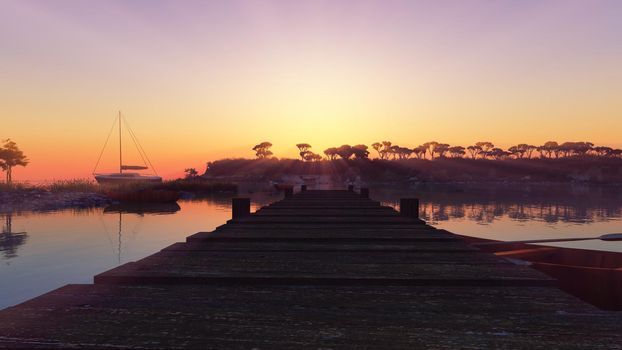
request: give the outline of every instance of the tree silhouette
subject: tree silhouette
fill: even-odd
[[[301,159],[306,160],[307,157],[306,156],[310,151],[308,150],[312,147],[310,144],[304,143],[298,143],[300,144],[296,144],[296,146],[299,150],[300,151],[299,154],[301,158]]]
[[[614,150],[610,147],[604,146],[596,146],[598,147],[593,147],[593,152],[598,156],[604,157],[611,156]]]
[[[468,146],[467,149],[472,159],[475,159],[479,153],[480,154],[482,152],[482,148],[481,147],[476,145],[471,145],[473,146]]]
[[[487,158],[489,155],[490,150],[491,150],[495,147],[493,146],[495,145],[490,142],[478,142],[474,145],[478,147],[479,147],[480,151],[479,154],[482,155],[482,158]]]
[[[373,149],[377,151],[378,155],[378,156],[380,159],[384,159],[383,156],[383,154],[381,153],[383,145],[379,142],[376,142],[371,145]]]
[[[398,145],[392,145],[390,148],[389,152],[391,155],[392,159],[403,159],[403,155],[401,153],[401,149],[403,148]]]
[[[391,150],[392,142],[388,141],[382,141],[382,144],[383,148],[381,151],[382,156],[381,159],[388,159],[391,153]]]
[[[524,148],[522,149],[525,149],[525,153],[524,155],[527,159],[531,159],[534,151],[536,151],[538,147],[533,145],[524,144],[518,145]]]
[[[268,142],[263,142],[259,144],[254,146],[252,150],[256,152],[256,157],[259,159],[263,159],[268,158],[273,155],[273,152],[272,152],[268,149],[273,146],[272,143]]]
[[[336,153],[338,155],[343,159],[346,160],[350,158],[354,153],[351,146],[346,144],[347,145],[343,145],[337,148]]]
[[[537,151],[540,158],[546,158],[583,157],[587,156],[598,157],[622,157],[622,150],[604,146],[596,146],[592,143],[584,141],[578,142],[566,142],[559,144],[554,141],[549,141],[538,147],[529,144],[523,143],[512,146],[507,151],[495,146],[492,142],[479,142],[466,148],[461,146],[452,146],[434,141],[427,142],[412,149],[396,145],[389,141],[375,142],[370,146],[378,153],[378,159],[408,159],[413,153],[417,159],[427,159],[428,155],[431,160],[448,157],[455,158],[468,157],[474,159],[478,158],[499,160],[511,158],[518,159],[532,159]],[[368,159],[370,154],[367,146],[363,144],[352,146],[346,144],[339,147],[331,147],[324,150],[327,160],[334,160],[338,157],[346,160],[354,157],[358,159]],[[303,161],[319,161],[323,157],[311,151],[312,146],[307,143],[300,143],[295,146],[300,150],[299,155]],[[263,142],[252,148],[256,153],[257,158],[267,158],[273,155],[269,148],[273,145],[268,142]],[[6,154],[8,147],[15,151],[16,147],[14,143],[7,139],[7,145],[1,150]],[[0,157],[0,168],[9,169],[7,161]],[[25,165],[28,161],[24,156]]]
[[[369,154],[368,147],[368,146],[361,144],[357,144],[359,145],[352,146],[351,149],[356,159],[368,159]]]
[[[592,150],[594,144],[590,142],[563,142],[559,147],[559,151],[564,157],[579,156],[583,156]]]
[[[493,148],[487,152],[490,157],[496,160],[504,159],[511,155],[511,153],[503,150],[500,148]]]
[[[424,159],[427,151],[427,147],[423,145],[421,145],[419,146],[414,148],[412,151],[418,159]]]
[[[4,141],[4,145],[0,149],[0,168],[6,172],[6,180],[7,184],[12,183],[12,173],[13,167],[18,166],[25,166],[29,164],[29,161],[22,151],[19,148],[16,143],[9,139]]]
[[[528,158],[528,159],[532,157],[532,152],[538,148],[535,146],[530,145],[526,144],[518,144],[520,145],[513,146],[508,149],[508,150],[512,156],[513,155],[516,159]]]
[[[432,142],[427,142],[422,145],[423,146],[424,146],[430,155],[430,159],[434,159],[434,155],[435,149],[438,144],[438,142],[434,141],[430,141]]]
[[[413,152],[413,150],[409,148],[405,147],[401,147],[397,146],[394,151],[396,155],[399,159],[408,159]]]
[[[306,152],[301,152],[301,154],[304,153],[303,160],[306,161],[319,161],[323,158],[321,156],[310,151],[304,151]]]
[[[448,153],[449,153],[451,157],[456,158],[460,158],[464,156],[465,154],[465,148],[461,146],[453,146],[448,149]]]
[[[187,168],[183,171],[187,174],[185,175],[186,179],[193,179],[197,177],[198,175],[198,171],[194,168]]]
[[[559,146],[557,142],[553,141],[548,141],[543,145],[537,148],[538,152],[540,152],[540,155],[545,158],[552,158],[554,154],[556,158],[559,156]]]
[[[337,148],[333,147],[324,150],[324,154],[326,155],[329,160],[334,160],[338,156],[337,152]]]
[[[450,147],[450,145],[449,144],[437,143],[434,148],[434,152],[437,156],[439,158],[443,158],[448,151]]]

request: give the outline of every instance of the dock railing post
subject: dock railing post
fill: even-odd
[[[250,215],[250,198],[232,198],[232,219],[236,220]]]
[[[307,185],[301,185],[301,192],[307,191]]]
[[[293,187],[288,187],[284,189],[285,197],[286,198],[292,198],[293,196]]]
[[[348,185],[347,190],[351,192],[354,191],[354,185]]]
[[[400,198],[400,215],[406,217],[415,218],[419,218],[419,198]]]
[[[369,188],[361,188],[360,191],[360,196],[364,198],[369,198]]]

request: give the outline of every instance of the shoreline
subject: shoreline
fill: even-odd
[[[411,192],[412,191],[428,196],[432,192],[442,195],[450,193],[461,193],[467,195],[471,193],[488,194],[499,192],[499,195],[517,192],[522,196],[526,195],[541,196],[547,193],[566,192],[570,189],[589,192],[596,189],[611,190],[616,193],[622,193],[622,184],[597,184],[581,182],[549,181],[534,181],[530,182],[518,181],[477,181],[419,182],[415,184],[401,181],[389,181],[387,182],[368,182],[362,186],[367,187],[392,191],[398,190]],[[119,203],[103,194],[93,191],[75,190],[55,191],[39,188],[24,188],[0,192],[0,214],[19,212],[40,212],[70,209],[85,209],[103,207]],[[240,181],[235,185],[239,187],[240,193],[273,190],[261,181]],[[213,191],[215,192],[186,191],[180,190],[180,200],[187,200],[199,199],[207,195],[212,195],[225,192]]]
[[[102,194],[91,192],[54,192],[46,190],[36,189],[29,190],[9,191],[0,191],[0,213],[7,213],[27,211],[31,211],[35,212],[42,211],[50,211],[66,209],[84,209],[107,206],[115,202]]]

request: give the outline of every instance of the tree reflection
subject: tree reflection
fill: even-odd
[[[8,213],[10,214],[5,214],[3,219],[4,221],[0,235],[0,251],[2,258],[6,260],[17,257],[17,251],[20,246],[25,244],[27,240],[28,236],[26,232],[12,232],[12,214]]]
[[[601,208],[597,207],[585,207],[578,205],[574,206],[553,204],[507,203],[466,203],[444,204],[432,202],[421,202],[420,207],[420,216],[425,220],[431,222],[445,221],[459,219],[465,219],[484,224],[489,224],[506,217],[516,221],[541,221],[549,223],[590,223],[609,220],[622,217],[622,206]]]

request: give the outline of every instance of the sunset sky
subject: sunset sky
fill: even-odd
[[[28,167],[14,170],[15,180],[89,178],[117,111],[122,110],[160,174],[166,177],[178,176],[186,166],[204,170],[205,162],[224,157],[253,157],[250,147],[262,141],[271,141],[276,157],[297,156],[296,142],[308,142],[317,153],[331,146],[389,140],[409,148],[431,140],[467,146],[477,141],[491,141],[502,148],[521,142],[540,144],[546,141],[586,141],[622,148],[622,1],[523,0],[509,1],[395,1],[390,0],[238,1],[122,1],[0,0],[0,139],[13,138],[32,161]],[[115,147],[107,151],[101,171],[114,171]]]

